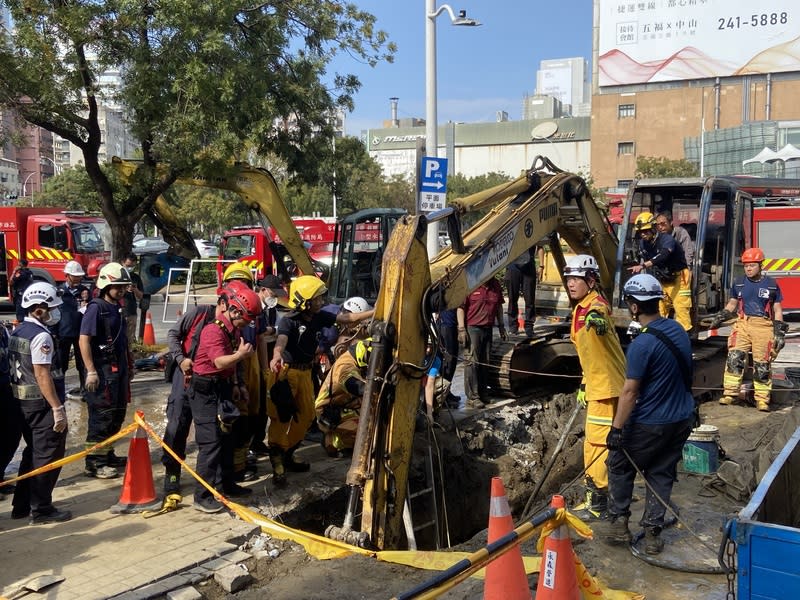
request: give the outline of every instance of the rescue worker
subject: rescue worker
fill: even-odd
[[[138,258],[134,253],[128,253],[123,260],[122,265],[127,271],[130,278],[131,282],[124,295],[124,312],[126,320],[126,334],[129,344],[133,344],[137,339],[137,315],[139,307],[145,297],[144,291],[143,282],[139,274],[134,272]],[[148,307],[149,305],[149,295],[148,297]]]
[[[233,442],[233,458],[232,467],[236,481],[251,481],[257,477],[257,464],[255,454],[248,458],[251,441],[253,436],[251,415],[258,415],[263,375],[263,370],[268,368],[269,357],[265,354],[264,339],[267,323],[259,316],[249,326],[241,329],[240,334],[254,349],[254,353],[242,361],[239,368],[243,385],[234,390],[234,400],[242,416],[233,425],[230,437]],[[227,267],[223,275],[223,286],[236,291],[242,289],[255,290],[255,281],[252,271],[242,262],[234,262]]]
[[[672,235],[658,232],[654,228],[655,218],[651,212],[643,212],[635,219],[635,231],[639,238],[638,250],[641,264],[629,268],[630,273],[637,274],[646,271],[650,273],[661,283],[665,294],[660,305],[660,314],[667,318],[674,310],[674,318],[688,331],[692,328],[691,319],[691,276],[683,250]]]
[[[165,375],[172,384],[166,407],[166,423],[163,441],[169,447],[182,459],[186,459],[186,447],[192,420],[192,416],[189,399],[189,391],[193,370],[194,359],[200,342],[200,335],[204,326],[220,316],[227,310],[227,301],[223,302],[218,301],[217,305],[202,305],[190,308],[167,333],[167,341],[170,358]],[[163,451],[161,461],[165,468],[164,491],[166,495],[180,492],[180,464],[169,453]]]
[[[25,310],[21,303],[23,291],[34,281],[33,273],[28,266],[28,260],[24,258],[20,258],[17,266],[12,273],[10,280],[10,287],[17,322],[22,322],[26,314]]]
[[[120,263],[112,262],[103,266],[98,275],[96,286],[99,295],[88,303],[81,323],[79,345],[86,371],[85,384],[88,413],[88,424],[86,442],[87,449],[117,433],[124,422],[130,397],[130,380],[133,376],[132,361],[126,333],[126,324],[121,303],[127,288],[132,283],[129,273]],[[115,478],[119,475],[118,468],[126,465],[126,458],[116,456],[113,449],[100,448],[87,455],[85,461],[85,476],[103,479]]]
[[[533,329],[536,317],[535,306],[535,298],[537,279],[541,274],[537,262],[543,271],[544,249],[535,245],[515,260],[507,267],[504,279],[508,293],[507,321],[508,331],[512,334],[517,334],[519,329],[519,308],[518,303],[521,294],[526,305],[523,318],[525,336],[533,337]]]
[[[675,477],[677,463],[682,457],[682,450],[694,424],[695,403],[691,391],[693,361],[690,341],[686,332],[677,322],[659,316],[659,304],[664,289],[652,275],[640,274],[630,278],[624,285],[623,294],[633,318],[640,322],[642,329],[627,349],[626,377],[606,444],[609,451],[607,462],[609,477],[609,520],[596,523],[592,528],[601,537],[612,543],[629,543],[631,539],[628,523],[637,469],[643,473],[646,483],[646,499],[641,523],[645,531],[645,552],[653,556],[663,550],[664,543],[660,536]]]
[[[688,267],[691,270],[693,264],[696,249],[695,244],[687,230],[683,226],[673,224],[673,217],[671,211],[663,211],[658,213],[655,219],[655,224],[659,231],[665,233],[672,235],[676,242],[680,245],[684,252],[684,256]]]
[[[278,336],[270,365],[271,371],[277,375],[277,380],[270,391],[268,438],[274,485],[286,484],[286,471],[303,472],[310,470],[310,464],[295,459],[294,454],[304,438],[315,416],[314,401],[315,397],[311,369],[317,350],[319,336],[323,328],[338,324],[350,325],[372,317],[375,309],[356,313],[342,311],[336,315],[322,310],[327,289],[321,280],[313,276],[304,275],[295,279],[290,286],[288,303],[291,310],[278,322]]]
[[[359,411],[364,390],[366,373],[371,349],[371,338],[352,343],[346,351],[337,358],[322,384],[321,388],[315,402],[315,409],[318,425],[324,436],[322,444],[329,456],[335,457],[352,450],[358,428]]]
[[[267,434],[268,415],[267,410],[267,392],[274,381],[273,375],[269,367],[269,361],[272,354],[277,337],[278,307],[279,301],[285,302],[288,295],[279,277],[270,274],[258,281],[256,289],[262,302],[263,335],[259,339],[258,353],[261,382],[258,398],[258,409],[256,413],[250,416],[252,439],[249,450],[256,455],[268,456],[269,450],[265,442]]]
[[[719,402],[724,405],[732,404],[738,395],[744,372],[747,365],[748,352],[752,355],[755,402],[759,411],[768,411],[772,386],[771,364],[785,344],[785,336],[788,326],[783,320],[782,293],[777,281],[763,273],[761,266],[765,256],[762,248],[754,247],[745,250],[741,257],[745,273],[734,281],[730,291],[730,298],[724,309],[713,318],[710,327],[714,330],[724,321],[737,317],[733,330],[728,339],[728,352],[723,380],[724,390]]]
[[[23,419],[19,404],[12,395],[8,352],[9,344],[9,334],[5,324],[0,323],[0,500],[4,499],[4,494],[12,492],[12,486],[2,487],[6,469],[16,453],[22,434],[22,427]]]
[[[480,408],[489,403],[488,392],[487,372],[492,339],[493,323],[497,321],[501,339],[506,341],[507,335],[503,320],[502,306],[503,302],[502,288],[495,277],[491,277],[488,281],[482,284],[469,294],[462,305],[457,310],[458,336],[459,342],[465,349],[464,376],[465,390],[467,397],[466,406],[470,408]]]
[[[52,336],[48,328],[57,324],[60,318],[61,297],[53,285],[45,282],[33,282],[23,293],[20,304],[26,311],[26,319],[12,332],[9,347],[13,396],[19,404],[24,419],[22,433],[26,443],[19,469],[20,476],[64,457],[67,432],[67,419],[63,397],[57,393],[53,375],[60,370]],[[72,518],[70,511],[57,509],[52,502],[52,493],[61,470],[57,468],[17,483],[13,500],[12,519],[28,518],[31,525],[66,521]]]
[[[261,313],[261,303],[255,292],[247,288],[240,287],[236,289],[225,288],[218,299],[218,306],[226,307],[214,320],[203,327],[193,365],[189,394],[192,415],[195,428],[195,438],[198,448],[196,471],[199,476],[214,488],[222,488],[224,495],[239,496],[251,492],[232,481],[232,465],[224,465],[224,461],[232,461],[234,440],[230,434],[232,424],[241,416],[237,406],[234,402],[234,390],[244,388],[244,381],[240,379],[237,365],[255,353],[253,345],[245,341],[239,331],[254,321]],[[212,513],[222,510],[222,504],[198,481],[194,494],[194,508],[203,512]]]
[[[600,459],[606,452],[605,442],[611,427],[618,400],[625,378],[625,358],[614,325],[610,303],[599,293],[599,267],[594,257],[587,255],[577,255],[568,260],[563,272],[570,298],[575,305],[572,314],[570,338],[575,345],[583,373],[577,399],[586,409],[584,452],[586,499],[584,506],[587,518],[604,518],[607,512],[608,496],[608,473],[605,461]]]
[[[85,393],[85,371],[79,345],[80,327],[83,315],[81,311],[83,294],[89,289],[81,283],[85,274],[81,265],[77,261],[71,260],[64,266],[65,281],[57,287],[62,293],[61,319],[57,327],[59,362],[65,372],[69,365],[70,353],[74,350],[75,365],[79,378],[79,387],[70,391],[67,396],[83,401]]]

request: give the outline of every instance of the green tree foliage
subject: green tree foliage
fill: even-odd
[[[498,185],[512,181],[514,179],[501,173],[491,172],[490,173],[474,177],[468,178],[462,174],[458,174],[448,177],[447,186],[447,201],[450,202],[456,199],[465,197],[489,189]],[[462,218],[462,228],[467,229],[480,219],[485,213],[485,211],[478,211],[469,213]]]
[[[334,153],[322,161],[319,167],[320,181],[314,186],[300,181],[287,187],[286,194],[287,202],[293,214],[309,215],[317,212],[324,216],[332,215],[334,189],[336,194],[337,215],[344,215],[363,208],[382,207],[400,207],[410,211],[414,210],[414,191],[412,183],[399,176],[388,178],[384,177],[380,165],[370,157],[361,141],[353,137],[344,137],[336,140]]]
[[[637,157],[636,178],[657,178],[680,177],[693,177],[698,175],[698,170],[697,165],[685,159],[670,159],[663,157]]]
[[[164,3],[141,0],[4,0],[16,25],[7,42],[0,47],[0,107],[11,108],[29,123],[45,128],[74,143],[82,152],[86,171],[97,194],[98,203],[114,234],[114,256],[118,257],[130,247],[134,226],[178,176],[191,173],[217,174],[234,158],[251,148],[283,158],[291,174],[313,181],[319,177],[318,167],[330,150],[330,115],[335,108],[351,109],[353,94],[361,86],[356,76],[327,72],[332,57],[341,52],[372,65],[392,58],[394,47],[375,26],[375,17],[342,0],[279,0],[241,3],[228,0],[170,0]],[[125,107],[126,118],[140,144],[142,164],[118,194],[100,163],[102,105],[113,101]],[[123,85],[113,93],[100,87],[100,75],[108,69],[120,69]],[[169,165],[167,169],[156,170],[158,163]]]
[[[247,208],[237,195],[231,192],[191,186],[175,185],[175,193],[175,211],[180,223],[196,238],[211,239],[215,238],[234,226],[258,222],[256,218],[250,215]]]
[[[54,177],[47,180],[44,185],[44,189],[31,197],[32,205],[36,206],[57,207],[63,207],[69,210],[80,210],[89,212],[98,211],[99,203],[99,197],[96,189],[89,178],[87,173],[81,166],[64,170]]]

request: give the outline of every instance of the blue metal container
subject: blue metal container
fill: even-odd
[[[746,507],[727,526],[730,537],[736,544],[737,570],[737,600],[782,600],[790,598],[800,598],[800,428],[798,428],[768,469]],[[724,540],[719,554],[722,558],[726,541]]]

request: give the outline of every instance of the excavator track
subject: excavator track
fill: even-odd
[[[549,334],[525,339],[510,340],[505,342],[493,340],[490,358],[491,367],[488,379],[489,386],[493,394],[510,397],[516,397],[530,394],[532,388],[539,388],[573,379],[577,387],[581,373],[577,354],[573,343],[568,339],[563,339]]]

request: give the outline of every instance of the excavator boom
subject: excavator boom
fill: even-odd
[[[612,289],[617,244],[606,218],[594,202],[585,183],[579,176],[562,172],[546,159],[537,158],[532,168],[515,181],[457,201],[432,219],[447,218],[452,245],[429,263],[424,236],[429,219],[424,216],[403,216],[394,228],[383,255],[381,282],[372,329],[373,346],[352,463],[346,479],[352,490],[343,528],[330,527],[328,534],[339,539],[384,548],[400,548],[403,541],[402,517],[422,378],[429,366],[424,363],[426,340],[434,337],[433,312],[460,306],[471,292],[544,238],[560,234],[575,252],[592,253],[600,265],[603,288]],[[460,214],[489,208],[489,212],[461,237],[457,221]],[[354,532],[358,496],[363,504],[360,532]]]

